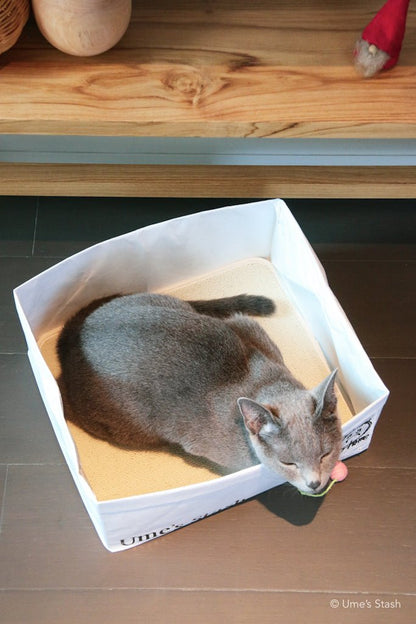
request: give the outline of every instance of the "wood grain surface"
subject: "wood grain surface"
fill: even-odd
[[[150,4],[135,0],[132,19],[125,36],[115,48],[97,57],[81,58],[66,55],[51,47],[42,37],[33,21],[26,28],[16,47],[0,56],[0,132],[98,135],[262,137],[359,137],[416,138],[416,8],[411,5],[402,55],[398,67],[371,80],[364,80],[357,75],[352,65],[352,51],[357,37],[379,7],[379,0],[340,2],[336,0],[261,0],[243,3],[232,0],[155,0]]]
[[[416,177],[414,167],[312,167],[244,166],[138,165],[48,164],[0,163],[0,195],[82,196],[113,197],[226,197],[268,198],[272,197],[385,198],[412,198],[416,196]]]

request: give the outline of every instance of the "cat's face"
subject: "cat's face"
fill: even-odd
[[[256,447],[259,458],[266,466],[284,476],[286,480],[300,490],[309,493],[318,493],[325,488],[330,478],[330,474],[339,458],[341,447],[341,433],[338,419],[319,418],[313,419],[307,414],[300,413],[297,417],[292,419],[284,426],[272,427],[257,436]]]
[[[239,406],[254,450],[260,461],[270,469],[279,474],[301,491],[315,494],[324,489],[330,479],[330,475],[339,457],[341,449],[341,425],[336,412],[336,399],[333,388],[333,381],[324,380],[328,384],[309,392],[301,390],[272,402],[260,403],[244,398],[239,399]]]

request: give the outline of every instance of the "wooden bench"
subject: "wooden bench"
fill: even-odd
[[[380,6],[380,0],[338,2],[334,0],[259,0],[247,3],[241,0],[154,0],[150,3],[133,0],[132,20],[125,36],[115,48],[97,57],[81,58],[68,56],[49,46],[31,20],[14,48],[0,56],[0,194],[120,196],[357,197],[416,197],[416,6],[410,6],[405,40],[399,66],[372,79],[361,79],[352,66],[352,52],[356,38]]]

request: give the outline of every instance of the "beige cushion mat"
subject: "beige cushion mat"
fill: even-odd
[[[307,327],[302,317],[279,283],[277,274],[272,264],[264,259],[254,258],[235,263],[191,282],[183,283],[162,291],[183,299],[207,299],[243,293],[266,295],[275,301],[277,310],[273,317],[258,319],[260,323],[280,348],[287,365],[296,377],[308,388],[314,387],[330,373],[329,368],[317,342]],[[98,500],[108,500],[142,494],[174,488],[218,478],[218,473],[213,472],[208,465],[184,455],[176,454],[166,449],[131,451],[122,450],[103,441],[95,439],[68,421],[68,426],[77,448],[82,472],[89,483]],[[61,328],[57,328],[41,337],[39,344],[44,357],[55,377],[59,377],[59,365],[54,347]],[[345,399],[337,388],[339,414],[343,424],[351,419],[353,415]]]

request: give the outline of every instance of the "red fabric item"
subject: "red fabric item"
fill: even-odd
[[[373,44],[385,52],[391,57],[384,66],[384,70],[392,67],[397,63],[400,53],[405,32],[407,12],[410,0],[388,0],[363,31],[362,35],[362,39],[366,40],[369,44]]]

